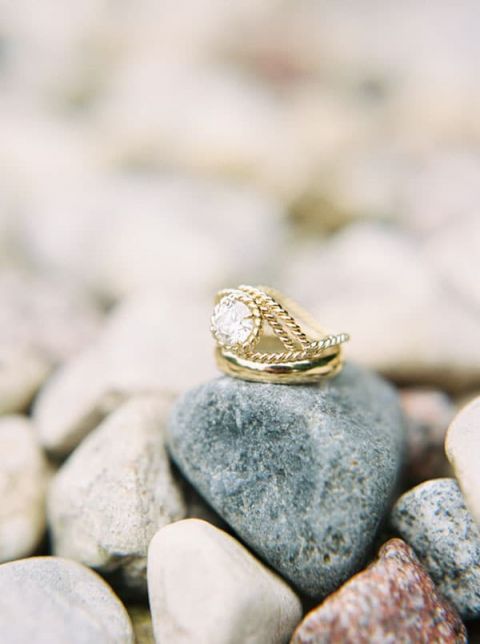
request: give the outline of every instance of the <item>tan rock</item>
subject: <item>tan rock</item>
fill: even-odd
[[[3,416],[0,421],[0,563],[28,556],[32,554],[43,536],[46,528],[45,507],[45,500],[49,475],[49,470],[42,452],[37,443],[35,434],[28,419],[20,416]]]
[[[448,430],[445,445],[446,453],[453,467],[455,475],[463,492],[466,504],[476,521],[480,524],[480,397],[477,397],[461,410],[454,418]]]
[[[90,434],[60,469],[52,481],[48,499],[48,512],[55,554],[77,560],[104,573],[115,574],[116,582],[135,593],[144,593],[146,589],[146,561],[148,544],[157,529],[186,515],[180,491],[172,477],[165,449],[163,432],[168,406],[160,397],[142,396],[128,401],[112,414]]]
[[[188,519],[159,530],[149,546],[148,573],[149,595],[156,641],[177,644],[195,642],[199,644],[279,644],[288,640],[301,615],[301,602],[287,584],[263,565],[231,536],[201,520]]]

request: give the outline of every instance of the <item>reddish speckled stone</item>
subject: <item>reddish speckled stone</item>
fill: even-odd
[[[397,644],[401,643],[416,644],[432,644],[463,643],[467,641],[465,628],[454,608],[443,598],[409,546],[400,539],[392,539],[381,548],[378,559],[354,577],[307,615],[294,634],[290,644]]]

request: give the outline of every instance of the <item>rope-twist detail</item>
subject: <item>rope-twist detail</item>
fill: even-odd
[[[271,296],[259,289],[248,286],[239,286],[240,290],[244,291],[252,297],[275,334],[282,342],[287,349],[295,350],[295,340],[305,350],[311,343],[294,318],[290,315],[286,309]]]
[[[286,362],[295,362],[314,358],[318,357],[328,349],[339,345],[348,340],[349,336],[346,334],[339,334],[337,335],[331,335],[327,336],[321,340],[311,342],[308,348],[301,350],[296,350],[277,353],[269,353],[255,352],[247,356],[250,360],[265,363],[273,363],[278,364]]]

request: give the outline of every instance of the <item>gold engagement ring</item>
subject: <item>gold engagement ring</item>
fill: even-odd
[[[305,383],[317,381],[337,374],[343,366],[342,344],[350,339],[347,333],[331,334],[320,327],[301,307],[270,287],[255,287],[242,285],[237,288],[221,290],[217,294],[211,321],[211,332],[217,344],[216,351],[217,364],[224,373],[244,380],[277,383]]]

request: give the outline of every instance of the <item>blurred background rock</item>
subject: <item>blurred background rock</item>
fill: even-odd
[[[34,412],[40,426],[52,427],[52,414],[59,416],[54,438],[45,429],[43,440],[55,453],[71,447],[71,435],[83,432],[111,408],[111,400],[159,388],[174,394],[214,373],[207,311],[216,288],[241,282],[271,282],[309,306],[324,324],[353,334],[347,355],[377,369],[402,385],[433,387],[464,399],[480,387],[480,38],[480,5],[475,1],[426,3],[367,0],[348,2],[265,0],[176,2],[88,0],[79,3],[50,0],[41,3],[0,1],[0,322],[1,337],[0,406],[6,412],[23,411],[52,370],[60,368],[40,396]],[[436,395],[414,398],[430,402],[420,417],[434,417]],[[62,409],[76,401],[68,419]]]

